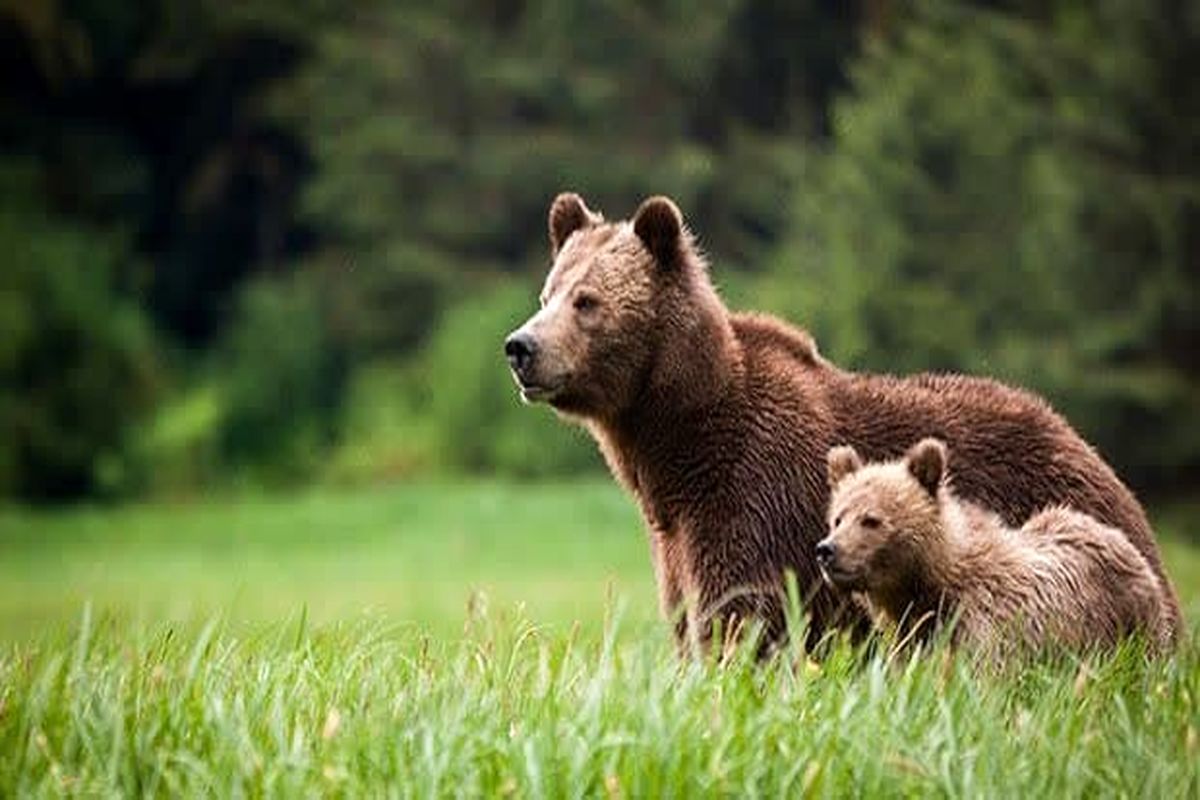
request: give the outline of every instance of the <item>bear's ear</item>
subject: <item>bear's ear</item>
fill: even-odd
[[[827,475],[829,484],[831,488],[835,487],[842,479],[862,468],[863,464],[861,458],[852,446],[839,446],[831,449],[827,455]]]
[[[673,266],[678,262],[681,252],[681,242],[683,235],[683,219],[680,211],[673,201],[664,196],[656,196],[645,200],[638,209],[633,220],[634,231],[662,268]]]
[[[551,204],[548,216],[549,235],[553,254],[557,255],[569,236],[578,229],[596,224],[602,220],[600,216],[591,212],[577,193],[560,193]]]
[[[939,439],[927,438],[922,440],[912,447],[906,456],[906,464],[909,471],[930,495],[936,495],[945,475],[947,459],[947,448]]]

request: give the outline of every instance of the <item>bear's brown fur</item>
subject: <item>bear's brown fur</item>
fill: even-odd
[[[637,498],[646,520],[662,606],[668,616],[688,607],[676,635],[708,640],[713,619],[760,618],[774,638],[784,633],[781,593],[786,570],[795,571],[811,617],[810,638],[846,621],[865,622],[865,617],[822,584],[812,548],[824,535],[828,491],[824,457],[831,446],[848,442],[870,459],[896,458],[923,436],[938,436],[955,448],[960,496],[996,510],[1006,522],[1017,526],[1037,510],[1052,504],[1068,504],[1126,532],[1162,582],[1173,622],[1179,617],[1148,522],[1139,504],[1099,456],[1041,398],[986,379],[936,374],[904,378],[855,374],[838,369],[821,358],[808,335],[765,315],[729,313],[711,284],[706,267],[675,205],[667,198],[647,199],[630,222],[607,223],[572,193],[555,199],[549,217],[553,264],[540,297],[542,308],[506,340],[505,349],[524,399],[547,402],[565,416],[581,421],[596,439],[615,477]]]
[[[816,556],[827,581],[841,590],[862,592],[887,623],[897,626],[903,641],[925,639],[953,620],[951,641],[995,657],[1057,644],[1077,651],[1111,646],[1132,633],[1143,634],[1155,649],[1165,647],[1169,638],[1159,583],[1148,563],[1123,534],[1085,514],[1058,505],[1038,512],[1019,529],[1008,528],[998,516],[958,500],[946,479],[947,450],[941,441],[926,438],[913,447],[904,459],[864,465],[851,447],[831,449],[828,464],[832,493],[829,510],[829,536],[817,545]]]

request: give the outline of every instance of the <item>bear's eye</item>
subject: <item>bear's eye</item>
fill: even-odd
[[[862,527],[873,530],[879,528],[881,524],[880,520],[876,517],[868,514],[863,516],[860,521]]]
[[[840,527],[843,519],[843,514],[839,514],[833,519],[833,524],[834,528]]]
[[[573,306],[577,311],[584,312],[589,311],[597,307],[598,301],[594,298],[588,295],[578,295],[573,302]]]

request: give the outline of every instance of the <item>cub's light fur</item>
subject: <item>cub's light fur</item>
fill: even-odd
[[[903,459],[864,465],[852,447],[836,447],[828,453],[827,463],[832,492],[829,514],[830,534],[819,546],[826,580],[840,589],[861,592],[875,611],[908,635],[923,639],[949,620],[956,620],[952,640],[993,654],[1056,645],[1079,651],[1112,646],[1132,633],[1143,633],[1157,649],[1166,647],[1171,637],[1162,592],[1150,565],[1121,532],[1085,514],[1060,506],[1046,508],[1015,530],[997,516],[956,497],[947,478],[947,449],[941,441],[926,438],[913,447]]]

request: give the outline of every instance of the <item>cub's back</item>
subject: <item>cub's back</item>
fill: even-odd
[[[1064,621],[1085,636],[1101,637],[1110,642],[1140,630],[1157,646],[1166,646],[1170,633],[1162,590],[1150,565],[1121,532],[1099,522],[1090,516],[1065,507],[1053,507],[1035,514],[1018,532],[1024,546],[1042,557],[1042,561],[1053,565],[1053,580],[1064,604],[1075,610]]]

